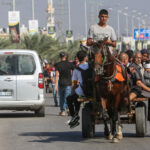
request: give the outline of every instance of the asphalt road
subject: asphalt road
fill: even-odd
[[[103,135],[103,125],[96,125],[96,134],[94,138],[90,139],[83,139],[81,135],[81,125],[71,130],[65,123],[69,118],[68,116],[62,117],[58,116],[59,108],[53,106],[53,100],[51,96],[47,96],[46,109],[46,117],[42,118],[34,117],[33,112],[27,112],[5,111],[0,111],[0,150],[84,150],[82,149],[89,150],[135,150],[133,149],[140,150],[149,150],[150,144],[150,125],[148,121],[148,132],[145,138],[137,138],[135,134],[135,125],[123,125],[123,130],[124,138],[118,143],[111,143],[111,141],[105,139]]]

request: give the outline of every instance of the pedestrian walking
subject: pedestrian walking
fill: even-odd
[[[53,67],[51,72],[51,76],[52,90],[54,102],[54,104],[57,108],[58,104],[57,95],[57,91],[55,89],[55,67]]]
[[[65,52],[61,52],[60,55],[60,57],[61,61],[56,64],[55,67],[56,72],[55,73],[55,90],[59,92],[60,107],[60,111],[59,115],[64,116],[66,115],[66,111],[68,114],[68,108],[67,104],[66,99],[71,93],[72,89],[72,71],[74,68],[73,64],[67,60],[67,54]]]

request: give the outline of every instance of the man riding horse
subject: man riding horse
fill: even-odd
[[[127,80],[127,74],[125,70],[123,65],[112,55],[112,51],[111,47],[116,47],[116,36],[113,28],[110,26],[106,24],[108,19],[108,11],[104,9],[102,9],[99,13],[99,23],[91,26],[89,30],[87,41],[87,45],[93,47],[93,52],[94,66],[93,64],[94,70],[94,90],[94,98],[101,104],[102,108],[102,113],[104,121],[105,128],[104,132],[105,136],[109,136],[109,130],[107,124],[107,120],[110,119],[111,121],[111,130],[113,137],[113,142],[117,141],[116,124],[118,120],[119,122],[119,116],[118,118],[120,107],[124,100],[125,94],[127,90],[128,85]]]
[[[108,17],[109,19],[108,11],[105,9],[101,9],[103,10],[100,10],[98,18],[99,18],[99,23],[97,24],[92,25],[89,30],[88,34],[87,43],[88,46],[92,46],[95,45],[96,42],[103,41],[107,36],[107,40],[105,40],[105,44],[110,47],[109,48],[109,49],[112,54],[112,50],[111,47],[116,47],[116,35],[114,29],[109,25],[107,25]],[[102,99],[102,105],[104,105],[105,105],[104,100],[102,97],[101,101]],[[106,106],[102,106],[104,107]]]
[[[116,47],[116,35],[114,29],[110,26],[106,24],[109,17],[108,16],[108,11],[104,9],[103,9],[101,10],[100,10],[99,14],[98,18],[99,16],[99,23],[91,26],[88,33],[87,44],[89,46],[95,45],[93,44],[96,42],[101,41],[105,39],[107,36],[108,38],[108,40],[104,43],[109,46]]]

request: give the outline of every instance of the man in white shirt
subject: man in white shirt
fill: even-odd
[[[104,9],[103,9],[101,10],[100,10],[99,14],[98,18],[99,16],[99,23],[97,24],[92,25],[89,30],[87,40],[87,44],[88,46],[92,46],[95,42],[102,41],[107,37],[108,37],[108,40],[106,41],[106,45],[113,47],[116,47],[116,35],[114,30],[111,26],[107,25],[108,15],[108,11]]]
[[[81,71],[76,68],[76,69],[73,70],[72,80],[73,84],[72,86],[73,90],[73,93],[67,97],[67,102],[71,117],[72,117],[69,123],[70,127],[71,128],[75,127],[79,125],[79,122],[78,122],[80,118],[78,114],[80,109],[80,104],[82,103],[77,101],[77,100],[79,97],[80,96],[84,96],[84,94],[83,90],[81,86],[83,82],[82,78]],[[84,51],[79,51],[77,54],[77,58],[78,58],[80,63],[78,67],[82,69],[83,70],[84,70],[88,69],[89,65],[88,67],[87,58],[87,53]]]

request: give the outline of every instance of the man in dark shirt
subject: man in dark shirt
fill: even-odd
[[[55,90],[59,92],[60,100],[60,108],[61,112],[59,113],[61,116],[65,116],[65,112],[68,107],[66,102],[66,98],[71,94],[72,86],[72,71],[74,67],[73,68],[73,64],[67,61],[67,56],[65,52],[61,52],[60,55],[61,61],[55,65],[56,72],[55,77]]]

